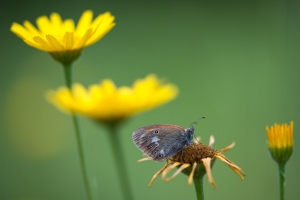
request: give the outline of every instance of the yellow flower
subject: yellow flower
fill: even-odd
[[[58,13],[52,13],[49,18],[46,16],[37,17],[36,23],[38,28],[34,27],[29,21],[25,21],[22,25],[14,22],[11,27],[10,30],[18,36],[23,39],[26,44],[40,50],[48,52],[57,60],[65,64],[69,64],[77,58],[80,54],[82,49],[87,46],[93,44],[99,40],[115,26],[114,17],[108,12],[98,15],[93,21],[93,12],[90,10],[86,10],[82,15],[76,27],[75,27],[73,19],[67,19],[63,21]]]
[[[216,185],[213,179],[212,175],[211,170],[217,158],[224,162],[243,180],[244,180],[245,173],[236,165],[222,154],[224,152],[230,149],[235,145],[234,143],[218,151],[212,148],[212,144],[214,143],[214,139],[212,135],[210,139],[210,143],[208,146],[203,144],[196,141],[190,146],[185,146],[183,150],[179,152],[175,155],[169,158],[163,168],[156,173],[153,177],[148,186],[151,187],[155,179],[162,173],[162,179],[167,182],[172,180],[181,172],[189,176],[188,181],[189,184],[192,184],[193,178],[196,177],[203,177],[207,172],[209,182],[216,188]],[[176,167],[178,168],[176,172],[170,177],[166,177],[169,172]],[[153,160],[152,158],[148,157],[140,160],[138,162],[149,160]]]
[[[269,130],[269,128],[270,127],[266,126],[266,130],[268,139],[268,145],[273,159],[280,163],[284,163],[287,162],[292,154],[294,142],[293,137],[293,125],[294,127],[293,121],[291,121],[289,126],[288,124],[284,124],[280,125],[275,123],[273,127],[272,125]]]
[[[58,107],[65,111],[82,114],[103,122],[117,122],[136,114],[153,108],[165,103],[175,98],[177,94],[177,87],[171,84],[164,84],[160,81],[159,81],[155,75],[149,75],[144,79],[136,80],[132,87],[123,86],[119,88],[116,87],[112,80],[108,79],[102,81],[101,84],[91,85],[87,91],[81,84],[74,84],[71,90],[65,87],[61,87],[56,91],[52,91],[48,93],[48,100]]]

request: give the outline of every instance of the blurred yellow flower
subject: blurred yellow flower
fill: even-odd
[[[23,39],[26,44],[40,50],[49,52],[54,58],[60,62],[66,63],[70,63],[80,55],[82,49],[98,41],[115,26],[114,17],[108,12],[98,15],[93,21],[93,12],[90,10],[86,10],[82,15],[76,27],[75,27],[73,19],[67,19],[63,21],[58,13],[52,13],[49,18],[46,16],[37,17],[36,23],[38,28],[34,27],[29,21],[25,21],[22,25],[14,22],[11,27],[10,30],[18,36]]]
[[[282,162],[285,163],[289,159],[292,154],[293,147],[294,143],[293,134],[293,128],[294,124],[292,120],[289,125],[285,123],[285,124],[280,125],[275,123],[274,126],[270,127],[266,126],[266,130],[268,139],[268,145],[273,158],[278,162]]]
[[[117,88],[112,80],[108,79],[103,80],[100,84],[91,85],[88,90],[79,84],[74,84],[71,90],[65,87],[61,87],[56,91],[50,91],[47,96],[48,100],[60,109],[89,116],[99,121],[106,122],[117,122],[136,114],[153,108],[165,103],[173,99],[177,96],[178,90],[176,86],[172,84],[163,84],[155,75],[151,74],[144,79],[140,79],[135,81],[132,87],[124,86]]]
[[[206,144],[199,143],[199,139],[189,146],[185,146],[183,150],[179,152],[175,155],[169,158],[163,168],[156,173],[153,177],[148,186],[151,187],[156,178],[162,173],[162,178],[165,182],[173,180],[176,176],[182,172],[189,176],[188,181],[189,184],[192,184],[194,177],[203,177],[206,173],[209,181],[215,189],[216,185],[213,179],[211,170],[217,158],[225,163],[239,176],[241,180],[244,180],[245,172],[244,174],[243,170],[223,155],[223,152],[227,151],[232,148],[235,144],[234,143],[220,150],[216,150],[211,147],[215,141],[213,136],[211,135],[209,145],[204,145]],[[170,177],[166,177],[169,172],[176,167],[178,168],[176,172]],[[138,161],[139,162],[149,160],[154,160],[150,157],[146,157]]]

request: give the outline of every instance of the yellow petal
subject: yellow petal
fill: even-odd
[[[92,29],[88,29],[82,38],[78,43],[76,46],[76,48],[80,49],[78,48],[83,48],[86,44],[87,42],[90,38],[92,33]]]
[[[68,92],[73,94],[72,100],[70,100],[70,104],[67,109],[73,112],[77,112],[83,114],[101,121],[111,121],[124,119],[138,113],[145,111],[149,109],[154,108],[171,100],[175,97],[176,94],[170,94],[175,91],[169,91],[165,90],[166,88],[162,89],[166,92],[157,95],[155,90],[153,90],[152,93],[148,93],[148,84],[144,84],[144,89],[140,88],[136,92],[136,87],[132,87],[124,86],[117,88],[112,80],[108,79],[104,79],[100,84],[96,84],[92,85],[87,89],[79,84],[75,84],[72,88],[72,92]],[[159,92],[161,87],[164,87],[164,85],[159,85],[158,80],[152,80],[158,83],[150,83],[153,85],[157,85],[155,89]],[[59,104],[60,101],[55,101],[54,104]],[[62,97],[62,94],[57,96]],[[145,82],[142,79],[141,82]]]
[[[52,28],[51,23],[47,16],[42,16],[38,18],[37,18],[36,22],[37,26],[41,33],[42,34],[44,35],[52,33]]]
[[[210,168],[211,162],[211,158],[206,158],[202,159],[202,160],[206,170],[209,182],[210,183],[212,184],[215,189],[217,187],[212,176],[211,167]]]
[[[194,162],[191,173],[190,174],[188,180],[188,182],[191,186],[193,179],[194,173],[197,166],[197,164],[198,163]]]
[[[40,34],[39,30],[34,27],[29,21],[25,21],[24,24],[24,26],[30,34],[31,35],[39,36]]]
[[[115,23],[113,22],[115,18],[108,12],[105,13],[100,15],[92,22],[92,25],[90,26],[94,28],[91,38],[88,40],[87,45],[90,45],[98,41],[99,40],[108,32],[115,26]]]
[[[53,47],[51,48],[56,50],[54,51],[62,51],[66,49],[62,46],[64,45],[61,45],[57,39],[51,35],[46,35],[46,37],[50,46]]]
[[[74,32],[75,31],[75,27],[74,22],[72,19],[68,19],[64,21],[62,26],[64,31],[67,32]]]
[[[87,29],[90,29],[90,25],[92,21],[93,16],[93,12],[90,10],[88,10],[84,12],[80,18],[76,28],[76,31],[79,36],[83,36],[86,32]]]
[[[74,33],[72,32],[66,32],[64,37],[63,42],[66,50],[67,49],[72,49],[72,48],[74,45]]]
[[[40,50],[45,51],[51,51],[50,47],[44,46],[39,44],[35,42],[32,42],[28,40],[24,39],[24,42],[28,45]]]
[[[54,49],[50,46],[48,42],[42,38],[38,36],[37,36],[33,38],[33,40],[44,48],[49,50],[50,51],[54,51]]]
[[[184,163],[186,164],[182,164],[171,177],[166,178],[165,176],[163,179],[163,180],[167,182],[172,180],[185,169],[191,165],[188,163]]]
[[[164,170],[168,167],[168,163],[167,161],[163,168],[156,173],[155,173],[153,177],[148,185],[148,187],[151,187],[153,183],[157,177],[158,176],[163,172],[164,172]]]
[[[25,28],[21,25],[17,23],[13,23],[10,29],[13,33],[14,33],[19,37],[23,39],[24,39],[31,36]]]
[[[51,25],[52,29],[56,30],[60,30],[62,27],[62,21],[61,16],[57,13],[52,13],[50,16]]]

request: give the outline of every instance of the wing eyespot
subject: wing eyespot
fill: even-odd
[[[164,155],[159,153],[157,156],[158,158],[162,158],[163,156]]]
[[[151,149],[155,147],[155,144],[153,143],[152,142],[149,146],[148,144],[148,148]]]

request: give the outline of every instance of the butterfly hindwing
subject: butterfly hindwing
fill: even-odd
[[[183,149],[186,143],[185,130],[183,127],[175,125],[169,124],[156,124],[140,128],[133,132],[132,137],[134,142],[139,149],[147,155],[157,161],[161,161],[166,159],[174,155]]]

